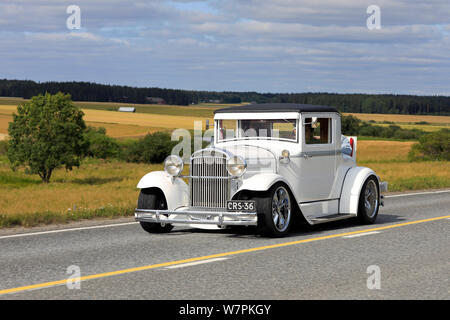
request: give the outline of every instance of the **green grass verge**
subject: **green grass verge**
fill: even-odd
[[[401,179],[397,179],[389,183],[389,191],[394,192],[412,190],[437,189],[446,188],[450,188],[450,179],[445,177],[431,176],[425,177],[414,177]]]
[[[27,213],[25,214],[0,214],[0,228],[19,226],[28,227],[33,227],[41,225],[58,224],[68,223],[68,222],[88,219],[101,218],[110,218],[130,216],[134,216],[134,207],[124,208],[120,208],[109,206],[92,210],[87,210],[83,209],[79,210],[68,210],[65,214],[51,211]]]

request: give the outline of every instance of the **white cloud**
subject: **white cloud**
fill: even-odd
[[[212,0],[208,1],[166,0],[81,0],[73,1],[82,9],[82,31],[72,32],[66,29],[66,3],[59,0],[3,0],[0,4],[0,59],[3,63],[0,77],[42,80],[81,80],[132,85],[211,90],[244,90],[289,92],[310,90],[352,92],[422,92],[435,93],[448,92],[450,65],[448,54],[450,50],[450,7],[445,0],[422,1],[376,0],[381,9],[381,30],[370,31],[366,27],[366,7],[374,2],[367,0],[320,1],[312,0]]]

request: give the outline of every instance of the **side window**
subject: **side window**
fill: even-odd
[[[331,118],[318,118],[316,123],[312,125],[312,118],[306,118],[304,128],[305,126],[305,144],[328,144],[332,143],[331,136]]]
[[[218,132],[218,141],[220,141],[228,139],[232,139],[236,138],[237,128],[237,124],[236,120],[218,120],[218,124],[217,128]]]

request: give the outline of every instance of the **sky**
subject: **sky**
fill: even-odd
[[[298,92],[376,93],[428,95],[450,95],[450,2],[446,0],[222,0],[149,0],[0,0],[0,78],[42,81],[83,81],[144,87],[153,87],[215,91]],[[71,4],[80,8],[80,29],[69,29],[66,22],[76,22],[66,10]],[[368,28],[367,21],[374,13],[366,9],[375,4],[380,10],[380,29]]]

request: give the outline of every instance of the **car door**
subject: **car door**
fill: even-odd
[[[300,170],[299,181],[301,192],[301,198],[300,202],[328,201],[332,200],[332,191],[335,178],[336,164],[336,145],[337,141],[334,128],[335,124],[332,114],[316,113],[302,114],[302,118],[301,123],[302,127],[301,131],[302,151],[300,155]]]

